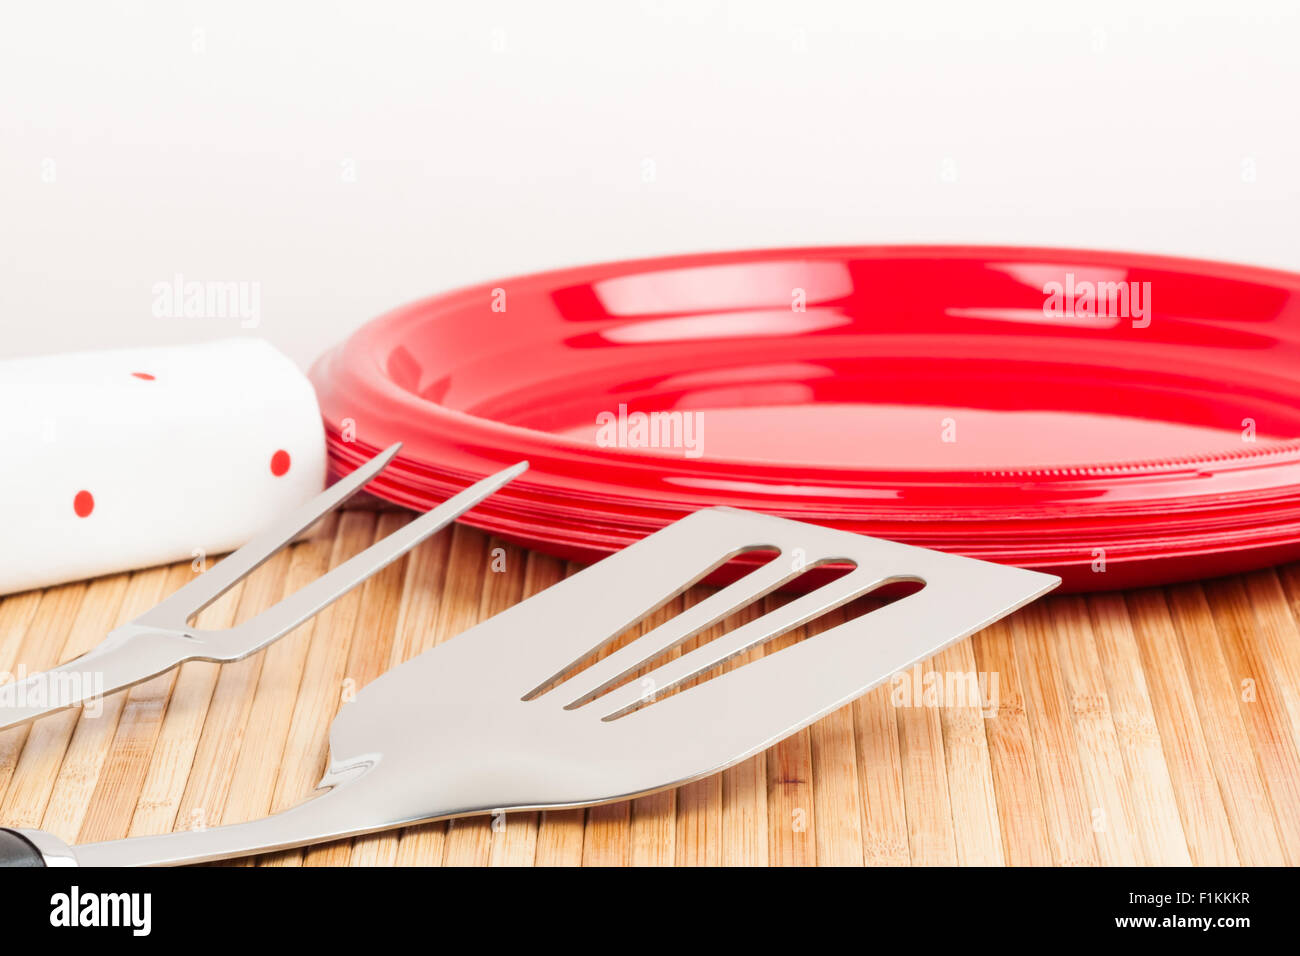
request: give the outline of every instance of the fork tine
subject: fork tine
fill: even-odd
[[[213,655],[215,659],[234,660],[252,653],[286,633],[468,511],[526,470],[529,462],[522,461],[477,482],[300,589],[279,603],[235,627],[224,631],[200,632],[205,640],[221,655],[224,644],[230,657]]]
[[[384,468],[403,447],[398,441],[297,509],[279,520],[236,551],[134,620],[133,624],[154,627],[183,628],[193,616],[210,604],[267,560],[297,535],[359,490]]]

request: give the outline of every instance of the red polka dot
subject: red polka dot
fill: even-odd
[[[154,381],[155,377],[153,374],[145,372],[133,372],[132,375],[137,378],[148,381]]]
[[[89,491],[81,490],[76,495],[74,499],[74,511],[78,516],[83,518],[89,516],[93,510],[94,506],[94,500],[93,496]]]
[[[276,451],[271,458],[270,466],[272,474],[278,477],[284,475],[289,470],[291,462],[289,453],[282,449]]]

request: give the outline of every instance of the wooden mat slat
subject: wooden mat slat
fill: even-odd
[[[775,747],[716,776],[639,800],[583,810],[499,815],[414,827],[237,862],[264,865],[565,865],[1248,864],[1296,864],[1300,849],[1300,565],[1226,579],[1125,593],[1050,597],[956,645]],[[104,700],[100,712],[67,711],[0,733],[0,825],[42,827],[75,842],[245,821],[291,806],[311,794],[326,765],[328,723],[356,692],[385,671],[577,570],[459,526],[430,540],[267,650],[233,665],[193,662]],[[84,653],[109,631],[184,584],[196,571],[186,563],[0,598],[0,672],[37,671]],[[196,626],[220,628],[250,617],[410,520],[404,513],[353,510],[334,517],[203,612]],[[750,654],[770,653],[835,622],[828,618]],[[641,634],[700,596],[692,591],[639,626]],[[939,697],[913,698],[928,679]],[[682,651],[716,635],[706,631]]]
[[[1016,655],[1015,640],[1008,621],[1002,620],[987,628],[971,641],[978,674],[989,675],[988,681],[997,680],[996,701],[989,701],[984,724],[1004,859],[1009,866],[1045,866],[1053,862],[1042,790],[1040,786],[1025,698]]]
[[[1143,668],[1141,652],[1121,594],[1103,594],[1090,597],[1088,602],[1102,684],[1109,701],[1110,712],[1131,801],[1132,822],[1145,862],[1160,862],[1175,865],[1191,865],[1187,839],[1182,826],[1180,810],[1161,748],[1161,741]]]
[[[1285,857],[1250,735],[1237,704],[1238,687],[1221,648],[1210,605],[1201,584],[1192,583],[1167,588],[1170,612],[1180,638],[1183,661],[1186,665],[1215,776],[1241,862],[1250,865],[1282,865]]]

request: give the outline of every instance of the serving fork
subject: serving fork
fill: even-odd
[[[305,586],[281,602],[233,627],[221,630],[200,630],[188,624],[195,616],[323,516],[357,492],[389,464],[402,446],[398,442],[274,523],[271,527],[144,613],[113,630],[91,651],[62,665],[0,687],[0,730],[143,682],[192,659],[226,663],[241,660],[272,643],[470,509],[528,468],[523,461],[477,482]]]

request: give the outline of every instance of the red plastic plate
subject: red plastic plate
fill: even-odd
[[[405,505],[425,509],[468,481],[524,457],[531,471],[470,516],[473,524],[578,558],[604,554],[698,507],[721,504],[750,508],[1065,574],[1074,588],[1113,587],[1236,570],[1300,554],[1300,276],[1242,266],[1118,253],[1013,248],[863,247],[723,253],[605,264],[503,280],[426,299],[375,319],[313,368],[337,471],[396,439],[405,443],[402,455],[372,488]]]

